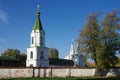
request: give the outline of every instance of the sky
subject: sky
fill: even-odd
[[[90,13],[95,12],[100,12],[100,18],[103,18],[105,15],[107,13],[117,9],[120,10],[120,0],[0,0],[0,54],[9,48],[18,49],[23,53],[26,53],[26,48],[30,47],[30,34],[32,30],[36,17],[36,12],[38,3],[40,6],[40,10],[41,14],[40,17],[42,24],[44,31],[45,29],[46,37],[46,46],[50,48],[54,48],[58,49],[60,58],[63,58],[69,54],[70,47],[72,39],[75,43],[79,33],[80,29],[82,29],[86,21],[86,18]]]

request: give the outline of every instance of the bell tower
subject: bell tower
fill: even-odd
[[[27,56],[26,65],[27,67],[31,66],[35,67],[44,66],[49,66],[48,53],[48,49],[49,48],[45,47],[45,30],[44,32],[40,19],[40,15],[39,6],[38,4],[38,8],[36,12],[36,19],[31,33],[30,40],[30,48],[27,48]]]
[[[31,44],[30,42],[31,46],[30,44],[31,47],[36,46],[37,46],[45,47],[45,32],[42,27],[42,25],[40,20],[40,16],[39,5],[38,8],[36,12],[36,19],[35,23],[33,27],[33,29],[31,33]]]

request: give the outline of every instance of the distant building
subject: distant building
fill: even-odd
[[[64,58],[68,60],[73,60],[74,58],[75,53],[74,48],[74,43],[72,41],[70,51],[69,55]]]
[[[36,20],[33,28],[31,33],[30,42],[30,48],[27,48],[27,55],[26,66],[28,67],[33,66],[34,67],[45,66],[49,66],[48,51],[48,49],[45,45],[45,31],[43,29],[40,19],[40,12],[38,7],[38,10],[36,12]]]
[[[74,65],[78,66],[85,67],[84,56],[83,54],[78,54],[78,51],[76,54],[74,48],[74,43],[72,41],[70,51],[69,55],[64,58],[64,59],[69,60],[73,60],[74,61]]]

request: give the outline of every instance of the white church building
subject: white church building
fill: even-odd
[[[30,38],[30,46],[31,47],[27,48],[27,55],[26,66],[28,67],[33,66],[34,67],[45,66],[49,66],[48,51],[48,49],[45,45],[45,31],[43,29],[40,19],[40,12],[38,7],[38,10],[36,12],[36,18],[33,29],[32,30]]]
[[[78,66],[85,67],[84,56],[83,54],[79,54],[76,50],[75,52],[74,45],[74,43],[72,41],[70,51],[69,55],[64,58],[65,59],[69,60],[73,60],[74,61],[74,65]]]

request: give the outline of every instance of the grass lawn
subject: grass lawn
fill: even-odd
[[[88,77],[71,77],[69,78],[18,78],[4,79],[0,79],[1,80],[120,80],[120,77],[112,77],[106,78],[102,78]]]

